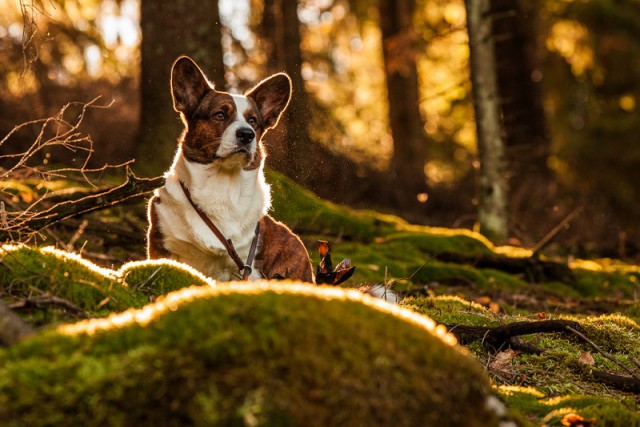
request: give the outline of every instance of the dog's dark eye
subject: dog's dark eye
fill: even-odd
[[[214,118],[217,120],[222,121],[226,119],[226,117],[225,113],[221,112],[217,112],[216,114],[215,112]]]
[[[257,124],[257,120],[256,117],[252,116],[250,117],[249,117],[247,121],[248,121],[248,123],[252,125],[256,125]]]

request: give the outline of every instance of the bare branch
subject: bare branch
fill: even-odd
[[[115,205],[132,198],[140,196],[164,185],[164,177],[149,178],[138,178],[128,170],[126,182],[119,186],[78,199],[59,203],[44,211],[38,212],[21,222],[12,225],[7,229],[0,230],[0,240],[14,239],[17,237],[19,241],[23,235],[30,235],[46,227],[63,220]]]
[[[26,149],[20,152],[0,155],[0,160],[9,165],[4,169],[0,169],[0,181],[12,182],[24,178],[46,181],[56,178],[63,178],[69,180],[79,180],[95,189],[87,197],[71,201],[67,200],[52,206],[55,200],[50,197],[49,189],[38,195],[22,195],[21,201],[7,183],[0,187],[0,240],[18,240],[23,241],[31,239],[38,230],[64,219],[109,206],[139,195],[156,187],[146,187],[150,180],[139,180],[128,171],[128,167],[133,161],[112,165],[107,164],[97,168],[88,168],[93,150],[93,140],[78,129],[90,108],[110,108],[112,102],[100,106],[98,97],[88,102],[71,102],[62,107],[57,114],[51,117],[33,120],[16,126],[4,137],[0,140],[0,147],[5,146],[21,130],[35,127],[36,136],[32,144]],[[112,194],[109,189],[99,189],[93,178],[109,170],[119,169],[127,167],[128,175],[127,183]],[[76,154],[74,164],[52,167],[48,164],[50,155],[53,150]]]

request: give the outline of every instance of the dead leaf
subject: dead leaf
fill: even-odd
[[[501,374],[511,377],[512,375],[510,368],[513,359],[519,352],[511,349],[507,349],[496,354],[494,360],[489,364],[489,368],[494,371]]]
[[[332,263],[330,253],[330,247],[327,241],[318,240],[318,250],[320,257],[320,263],[318,267],[318,274],[326,274],[331,272],[332,268]]]
[[[569,427],[589,427],[593,426],[596,420],[595,418],[590,419],[586,419],[579,415],[574,413],[570,413],[565,415],[561,421],[562,425]]]
[[[318,251],[320,255],[321,259],[325,257],[330,250],[329,244],[328,241],[326,241],[318,240]]]
[[[29,204],[33,202],[34,198],[32,194],[28,192],[21,192],[19,193],[20,197],[24,202]]]
[[[487,296],[479,296],[475,298],[475,302],[482,305],[486,306],[491,302],[491,298]]]
[[[590,365],[594,365],[594,359],[590,352],[588,351],[584,351],[579,358],[578,361],[583,364]]]
[[[347,280],[355,272],[355,267],[351,265],[351,260],[347,258],[340,262],[332,272],[331,250],[329,242],[320,240],[318,242],[318,251],[321,259],[316,271],[316,284],[328,284],[337,285]]]
[[[537,319],[539,320],[543,320],[547,319],[547,316],[545,312],[538,312],[537,315]]]

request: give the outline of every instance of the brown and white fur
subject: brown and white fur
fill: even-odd
[[[313,282],[311,263],[306,250],[300,239],[283,224],[276,221],[267,214],[271,206],[270,187],[265,181],[263,170],[265,155],[262,146],[262,138],[267,130],[276,126],[291,97],[291,82],[287,74],[279,73],[265,79],[243,95],[235,95],[215,90],[196,64],[189,57],[181,57],[173,65],[171,83],[174,106],[185,126],[173,164],[165,176],[165,185],[156,191],[149,204],[148,258],[170,258],[190,265],[212,278],[225,281],[239,278],[238,268],[226,251],[223,245],[198,215],[187,199],[179,183],[186,185],[194,202],[233,244],[242,261],[247,258],[257,223],[261,222],[256,256],[250,279],[281,277]]]

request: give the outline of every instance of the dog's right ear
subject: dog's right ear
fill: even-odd
[[[187,118],[191,116],[207,91],[212,88],[201,70],[193,60],[186,56],[182,56],[175,61],[171,73],[171,86],[173,99],[174,109],[179,112],[183,113]]]

